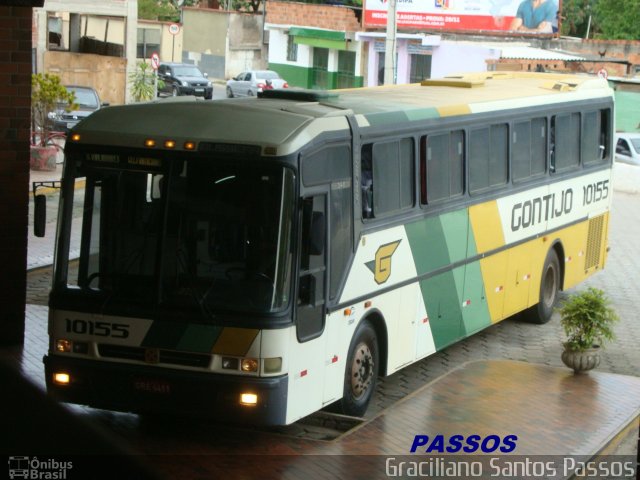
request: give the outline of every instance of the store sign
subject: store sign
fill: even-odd
[[[507,33],[515,31],[519,27],[518,33],[532,34],[552,34],[551,24],[555,22],[558,10],[558,3],[553,0],[543,0],[544,9],[547,13],[546,18],[539,10],[535,15],[526,13],[522,14],[527,18],[526,31],[514,21],[521,3],[523,12],[531,8],[532,0],[396,0],[397,18],[397,28],[406,28],[426,30],[488,32],[500,32]],[[386,27],[389,0],[365,0],[364,27]],[[543,21],[548,29],[536,30]],[[547,19],[540,20],[543,16]]]

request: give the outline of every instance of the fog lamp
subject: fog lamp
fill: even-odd
[[[258,404],[257,403],[258,398],[257,394],[249,393],[242,393],[240,399],[240,403],[244,405],[250,406],[254,406]]]
[[[53,379],[55,384],[64,385],[69,385],[70,383],[70,376],[68,373],[60,372],[56,372],[58,373],[54,373]]]

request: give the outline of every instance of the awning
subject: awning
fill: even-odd
[[[500,58],[505,59],[539,60],[544,61],[585,61],[584,57],[563,53],[556,51],[531,47],[517,46],[500,46],[501,53]]]

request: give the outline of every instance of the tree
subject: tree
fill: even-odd
[[[594,10],[600,32],[598,37],[606,39],[615,39],[640,40],[640,2],[637,0],[597,0]]]
[[[231,0],[231,6],[233,10],[240,11],[247,11],[255,13],[258,13],[260,8],[261,0]]]
[[[151,20],[179,22],[180,20],[180,9],[184,6],[193,6],[198,4],[200,0],[138,0],[138,18]]]
[[[577,37],[585,38],[589,27],[589,18],[593,13],[594,5],[598,0],[563,0],[561,14],[561,31],[562,35],[567,35]],[[591,20],[591,31],[597,28],[592,17]]]
[[[142,19],[164,21],[178,21],[180,16],[179,11],[171,0],[138,0],[138,18]]]

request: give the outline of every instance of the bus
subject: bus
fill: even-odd
[[[71,131],[65,150],[49,316],[50,346],[44,361],[48,391],[62,401],[130,412],[176,412],[256,425],[286,425],[330,405],[353,417],[364,415],[377,380],[515,314],[536,323],[548,322],[561,290],[572,287],[604,267],[607,255],[612,163],[613,95],[606,81],[589,76],[537,73],[488,72],[426,80],[418,84],[331,91],[271,90],[256,98],[219,100],[171,99],[100,109]]]

